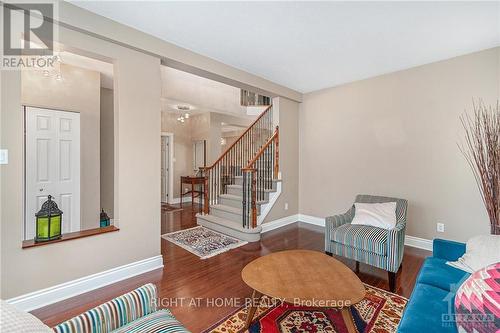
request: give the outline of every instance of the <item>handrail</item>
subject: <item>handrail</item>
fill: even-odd
[[[275,140],[276,140],[279,135],[279,128],[277,125],[274,133],[269,139],[262,147],[259,151],[250,162],[249,162],[247,166],[242,168],[242,170],[247,171],[253,170],[254,169],[254,165],[256,162],[266,150],[271,143]]]
[[[274,121],[272,105],[269,105],[252,123],[217,159],[212,165],[200,168],[202,174],[206,179],[204,189],[204,213],[209,215],[210,209],[210,205],[217,205],[220,201],[220,196],[227,193],[228,189],[228,185],[234,185],[238,176],[242,176],[242,167],[255,157],[255,151],[259,152],[273,134],[273,125]]]
[[[273,105],[269,105],[258,117],[229,147],[224,151],[221,155],[211,166],[202,167],[199,169],[203,169],[206,170],[214,168],[218,162],[220,162],[224,156],[226,156],[229,151],[239,142],[242,137],[250,131],[253,127],[266,113],[272,106]]]

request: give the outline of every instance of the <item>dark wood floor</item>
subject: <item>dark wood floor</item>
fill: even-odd
[[[260,242],[252,243],[205,260],[201,260],[196,256],[162,238],[161,245],[165,268],[143,274],[97,290],[74,297],[32,312],[48,325],[52,326],[146,283],[151,282],[157,285],[163,307],[169,307],[175,316],[192,332],[200,332],[235,309],[234,305],[251,295],[251,291],[243,282],[240,275],[242,268],[249,262],[258,257],[272,252],[289,249],[307,249],[324,251],[324,236],[322,228],[303,223],[296,223],[264,234]],[[406,297],[410,296],[417,274],[424,259],[430,252],[408,247],[405,250],[402,270],[398,273],[397,284],[397,293]],[[189,206],[180,211],[170,212],[162,212],[161,234],[195,226],[195,210]],[[362,281],[379,288],[388,289],[387,276],[386,272],[361,263],[359,276]],[[210,306],[224,300],[231,303],[226,306]],[[342,259],[349,267],[354,268],[354,262]],[[333,280],[331,288],[336,287]]]

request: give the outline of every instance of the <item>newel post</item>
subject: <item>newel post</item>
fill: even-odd
[[[257,226],[257,218],[256,197],[256,169],[252,169],[251,174],[251,222],[252,228],[256,228]]]
[[[274,176],[276,180],[278,178],[279,170],[279,126],[276,126],[275,146],[275,157],[274,172]]]
[[[209,184],[208,180],[208,176],[207,172],[208,168],[206,167],[201,167],[198,169],[202,172],[201,173],[204,178],[203,191],[203,213],[205,214],[209,214],[210,210],[209,205],[209,193],[208,184]]]

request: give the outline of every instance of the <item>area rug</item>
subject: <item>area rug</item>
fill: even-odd
[[[244,327],[248,308],[244,306],[208,329],[203,333],[241,333],[245,332],[254,333],[306,333],[347,333],[347,329],[340,311],[334,308],[301,307],[279,302],[275,303],[269,297],[263,296],[259,307],[256,311],[253,322],[247,331]],[[350,309],[358,333],[382,333],[396,332],[407,302],[406,298],[365,284],[367,294],[362,301]],[[333,280],[331,286],[326,287],[336,288]]]
[[[210,230],[201,226],[191,228],[166,234],[161,237],[171,242],[196,255],[202,259],[206,259],[246,244],[247,242]]]

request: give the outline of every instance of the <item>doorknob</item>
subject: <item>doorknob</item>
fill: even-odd
[[[42,192],[43,192],[43,188],[40,188],[39,191]]]

